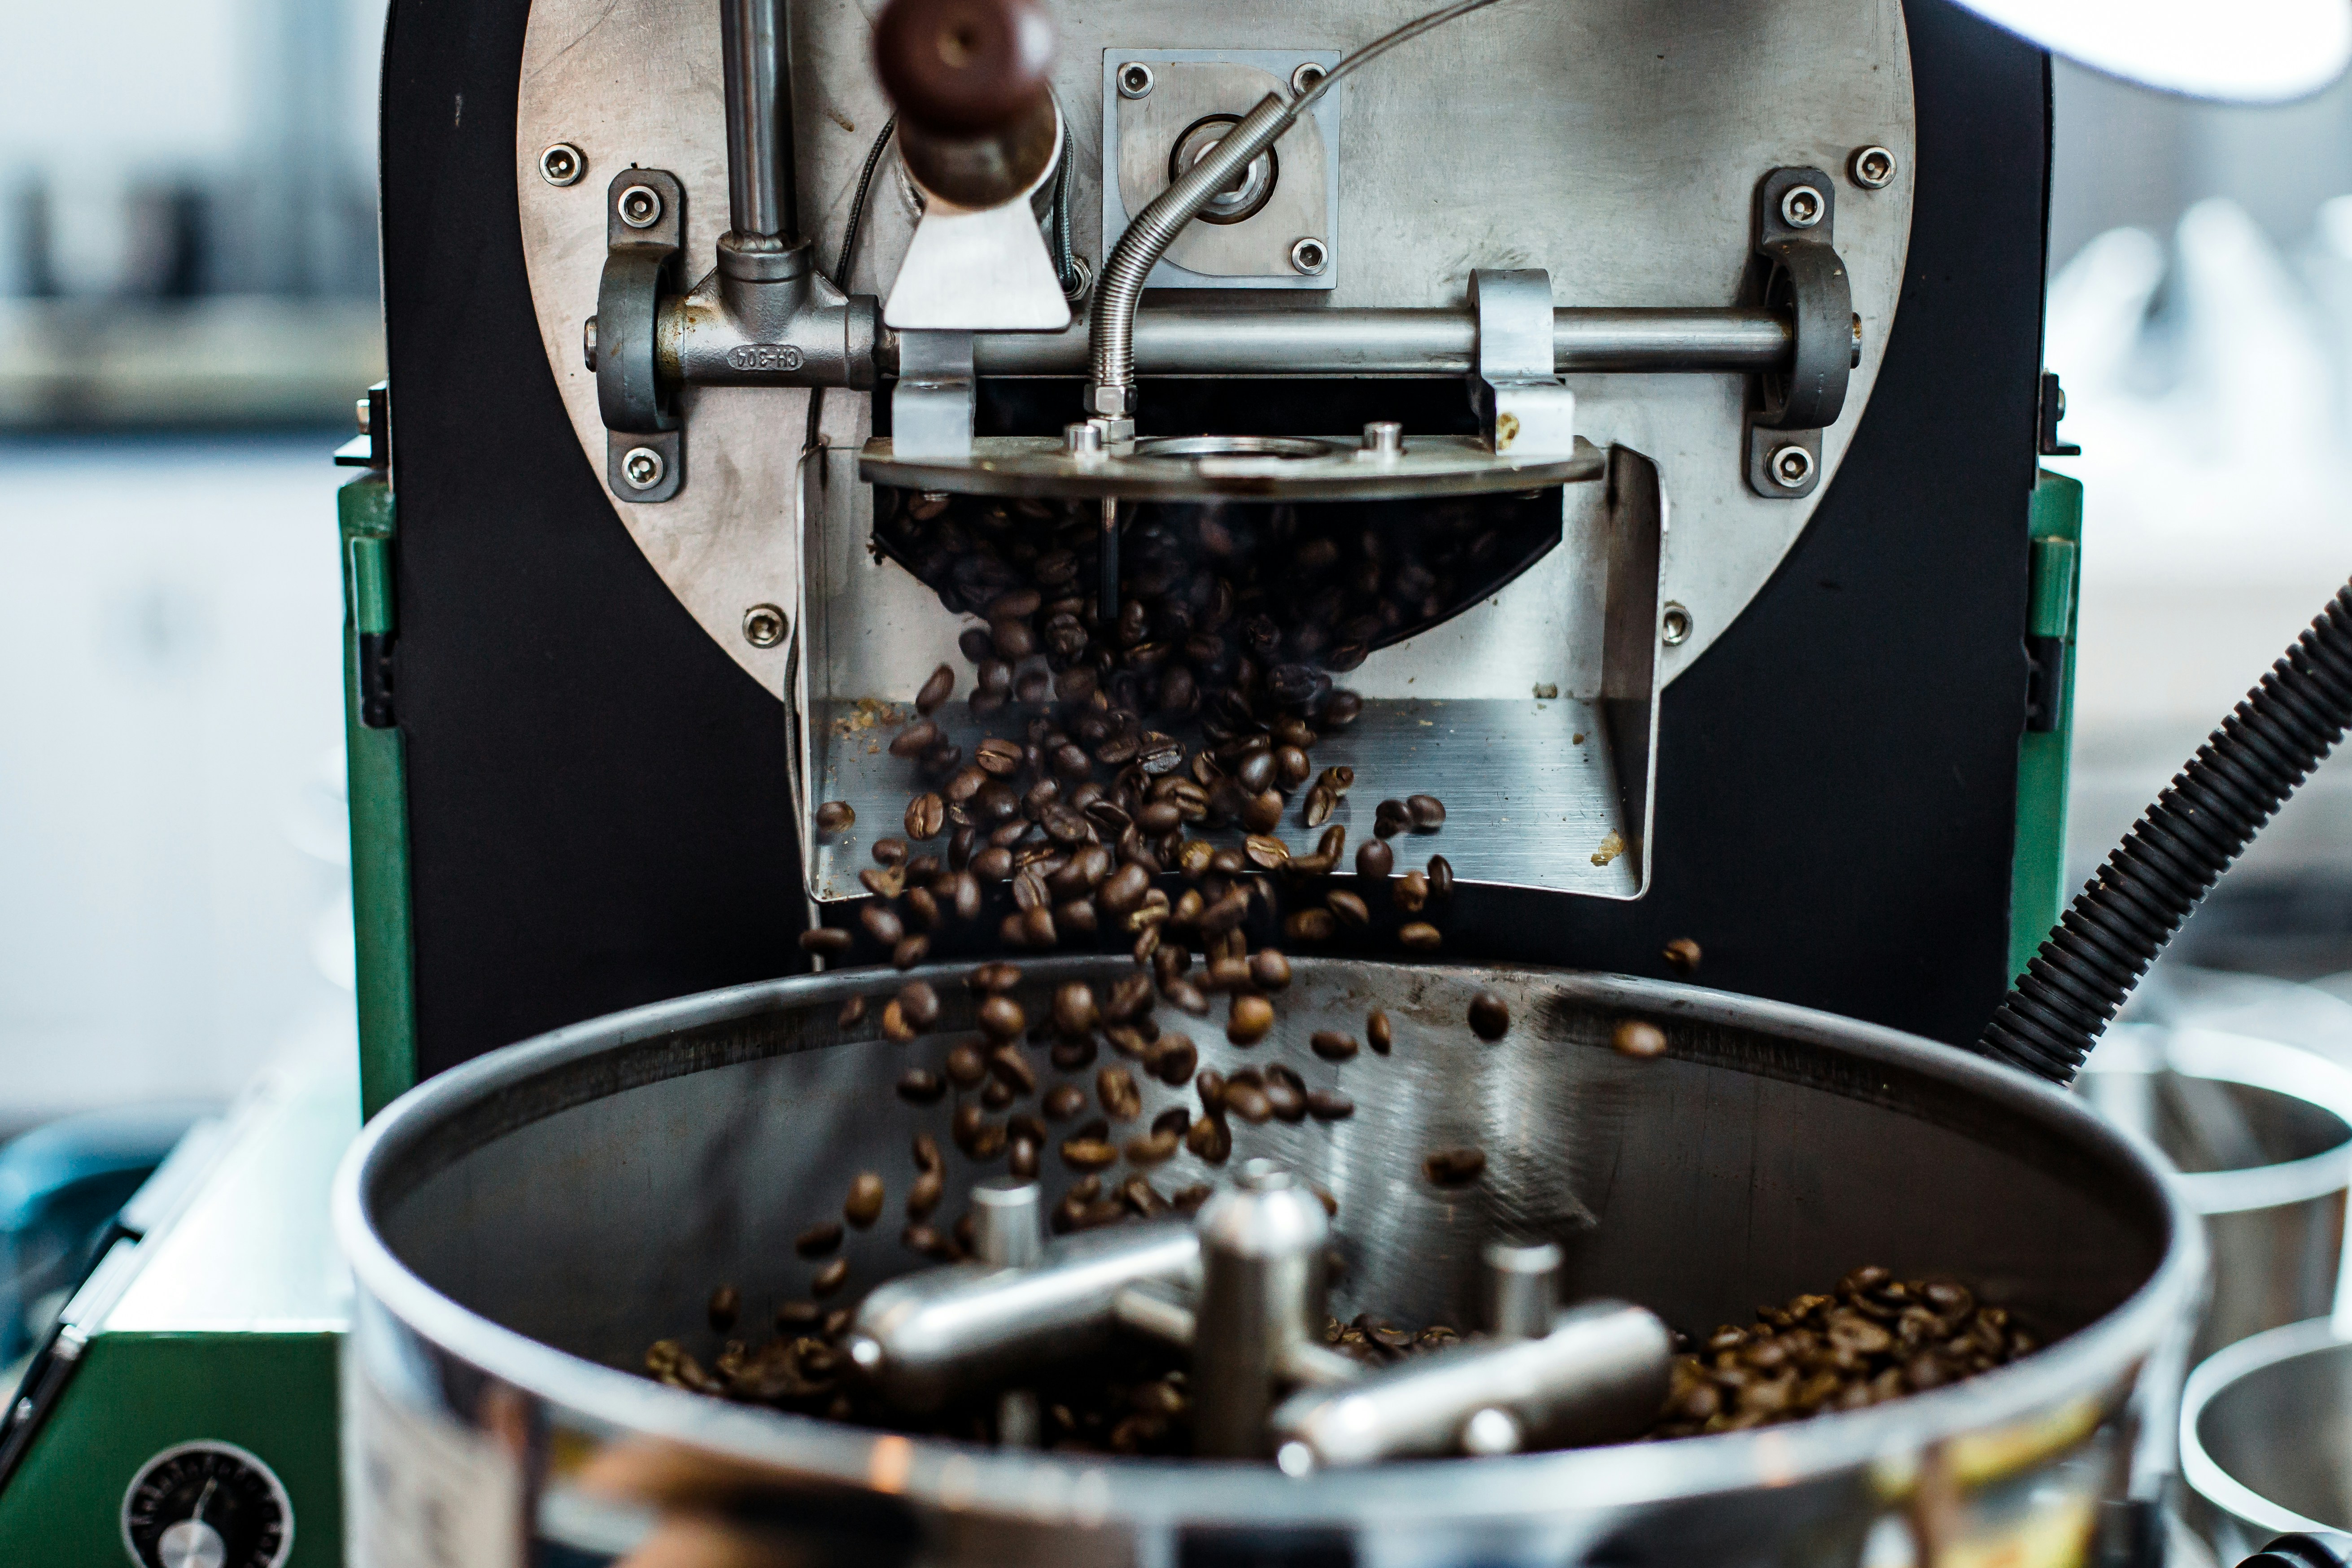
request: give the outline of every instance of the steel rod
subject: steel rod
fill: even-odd
[[[1133,351],[1137,371],[1149,375],[1277,375],[1309,376],[1466,374],[1475,363],[1476,320],[1468,309],[1254,310],[1185,306],[1147,308],[1136,317]],[[1794,330],[1787,318],[1761,309],[1568,309],[1554,310],[1554,356],[1557,372],[1751,372],[1779,368],[1790,358]],[[1051,334],[985,333],[975,339],[975,369],[990,375],[1076,375],[1088,369],[1088,323],[1082,318],[1063,332]]]
[[[783,0],[720,0],[731,230],[737,235],[790,241],[798,228],[793,122],[785,61],[786,18]]]

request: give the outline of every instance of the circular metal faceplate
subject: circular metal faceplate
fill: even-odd
[[[284,1568],[295,1540],[295,1520],[291,1501],[281,1481],[263,1460],[240,1446],[215,1440],[196,1440],[163,1448],[142,1465],[127,1488],[120,1511],[121,1540],[131,1561],[143,1568]]]
[[[1548,268],[1559,303],[1607,307],[1728,305],[1750,256],[1756,183],[1774,167],[1844,169],[1854,148],[1885,147],[1895,178],[1876,192],[1839,184],[1833,225],[1864,340],[1843,416],[1822,435],[1819,482],[1801,500],[1767,499],[1748,489],[1743,416],[1749,387],[1739,374],[1571,374],[1579,433],[1600,447],[1621,442],[1657,462],[1675,516],[1664,563],[1665,594],[1690,607],[1692,636],[1661,653],[1666,680],[1704,653],[1769,578],[1833,482],[1889,342],[1908,243],[1916,142],[1907,37],[1900,0],[1787,0],[1735,14],[1654,0],[1600,9],[1496,5],[1449,25],[1442,46],[1407,46],[1370,68],[1349,100],[1337,225],[1349,258],[1324,309],[1463,307],[1469,270],[1493,265]],[[685,279],[708,271],[729,215],[718,15],[697,0],[532,0],[513,134],[522,236],[536,314],[551,372],[593,472],[604,475],[606,436],[579,348],[606,251],[602,185],[550,186],[537,171],[541,149],[567,141],[595,168],[666,168],[684,184]],[[719,646],[771,691],[781,690],[792,645],[757,649],[740,632],[744,605],[794,601],[803,537],[816,537],[795,443],[775,438],[805,419],[805,391],[708,386],[683,395],[691,478],[675,500],[654,505],[615,497],[615,510],[656,572]],[[1423,13],[1427,0],[1304,0],[1299,6],[1204,9],[1155,4],[1066,13],[1055,89],[1079,123],[1102,91],[1104,52],[1145,47],[1220,50],[1353,47]],[[798,135],[803,212],[824,258],[833,258],[861,166],[888,113],[868,59],[870,23],[856,7],[824,5],[794,18],[795,80],[824,83],[822,100],[803,93]],[[848,289],[887,295],[917,216],[901,202],[872,201]],[[1083,160],[1072,204],[1076,250],[1099,254],[1099,178]],[[856,447],[867,436],[866,395],[834,393],[824,405],[834,447]],[[1575,113],[1511,114],[1517,103],[1575,107]],[[1074,382],[1067,418],[1084,417]]]
[[[1074,456],[1061,440],[1050,437],[980,437],[969,459],[898,459],[887,437],[868,441],[860,459],[860,476],[870,482],[909,489],[1001,496],[1097,497],[1175,501],[1223,498],[1303,501],[1344,501],[1501,493],[1601,479],[1605,463],[1601,450],[1580,439],[1576,454],[1564,458],[1517,461],[1496,456],[1470,437],[1412,437],[1393,455],[1367,453],[1339,438],[1184,437],[1139,442],[1134,455]]]

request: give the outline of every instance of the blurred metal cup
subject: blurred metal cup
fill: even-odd
[[[2189,1488],[2189,1522],[2207,1538],[2221,1563],[2238,1562],[2280,1532],[2352,1529],[2352,1348],[2324,1317],[2275,1329],[2230,1345],[2196,1368],[2184,1388],[2179,1429],[2181,1472]]]

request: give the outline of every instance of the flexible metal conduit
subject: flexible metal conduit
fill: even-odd
[[[1977,1050],[2063,1085],[2068,1083],[2122,1003],[2167,942],[2258,831],[2352,725],[2352,585],[2347,585],[2326,607],[2146,812],[2074,900],[1989,1023]]]

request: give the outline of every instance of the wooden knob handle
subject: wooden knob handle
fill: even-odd
[[[1016,122],[1047,90],[1056,42],[1051,22],[1039,0],[890,0],[876,23],[874,47],[877,73],[903,121],[938,135],[970,137],[998,131]]]

